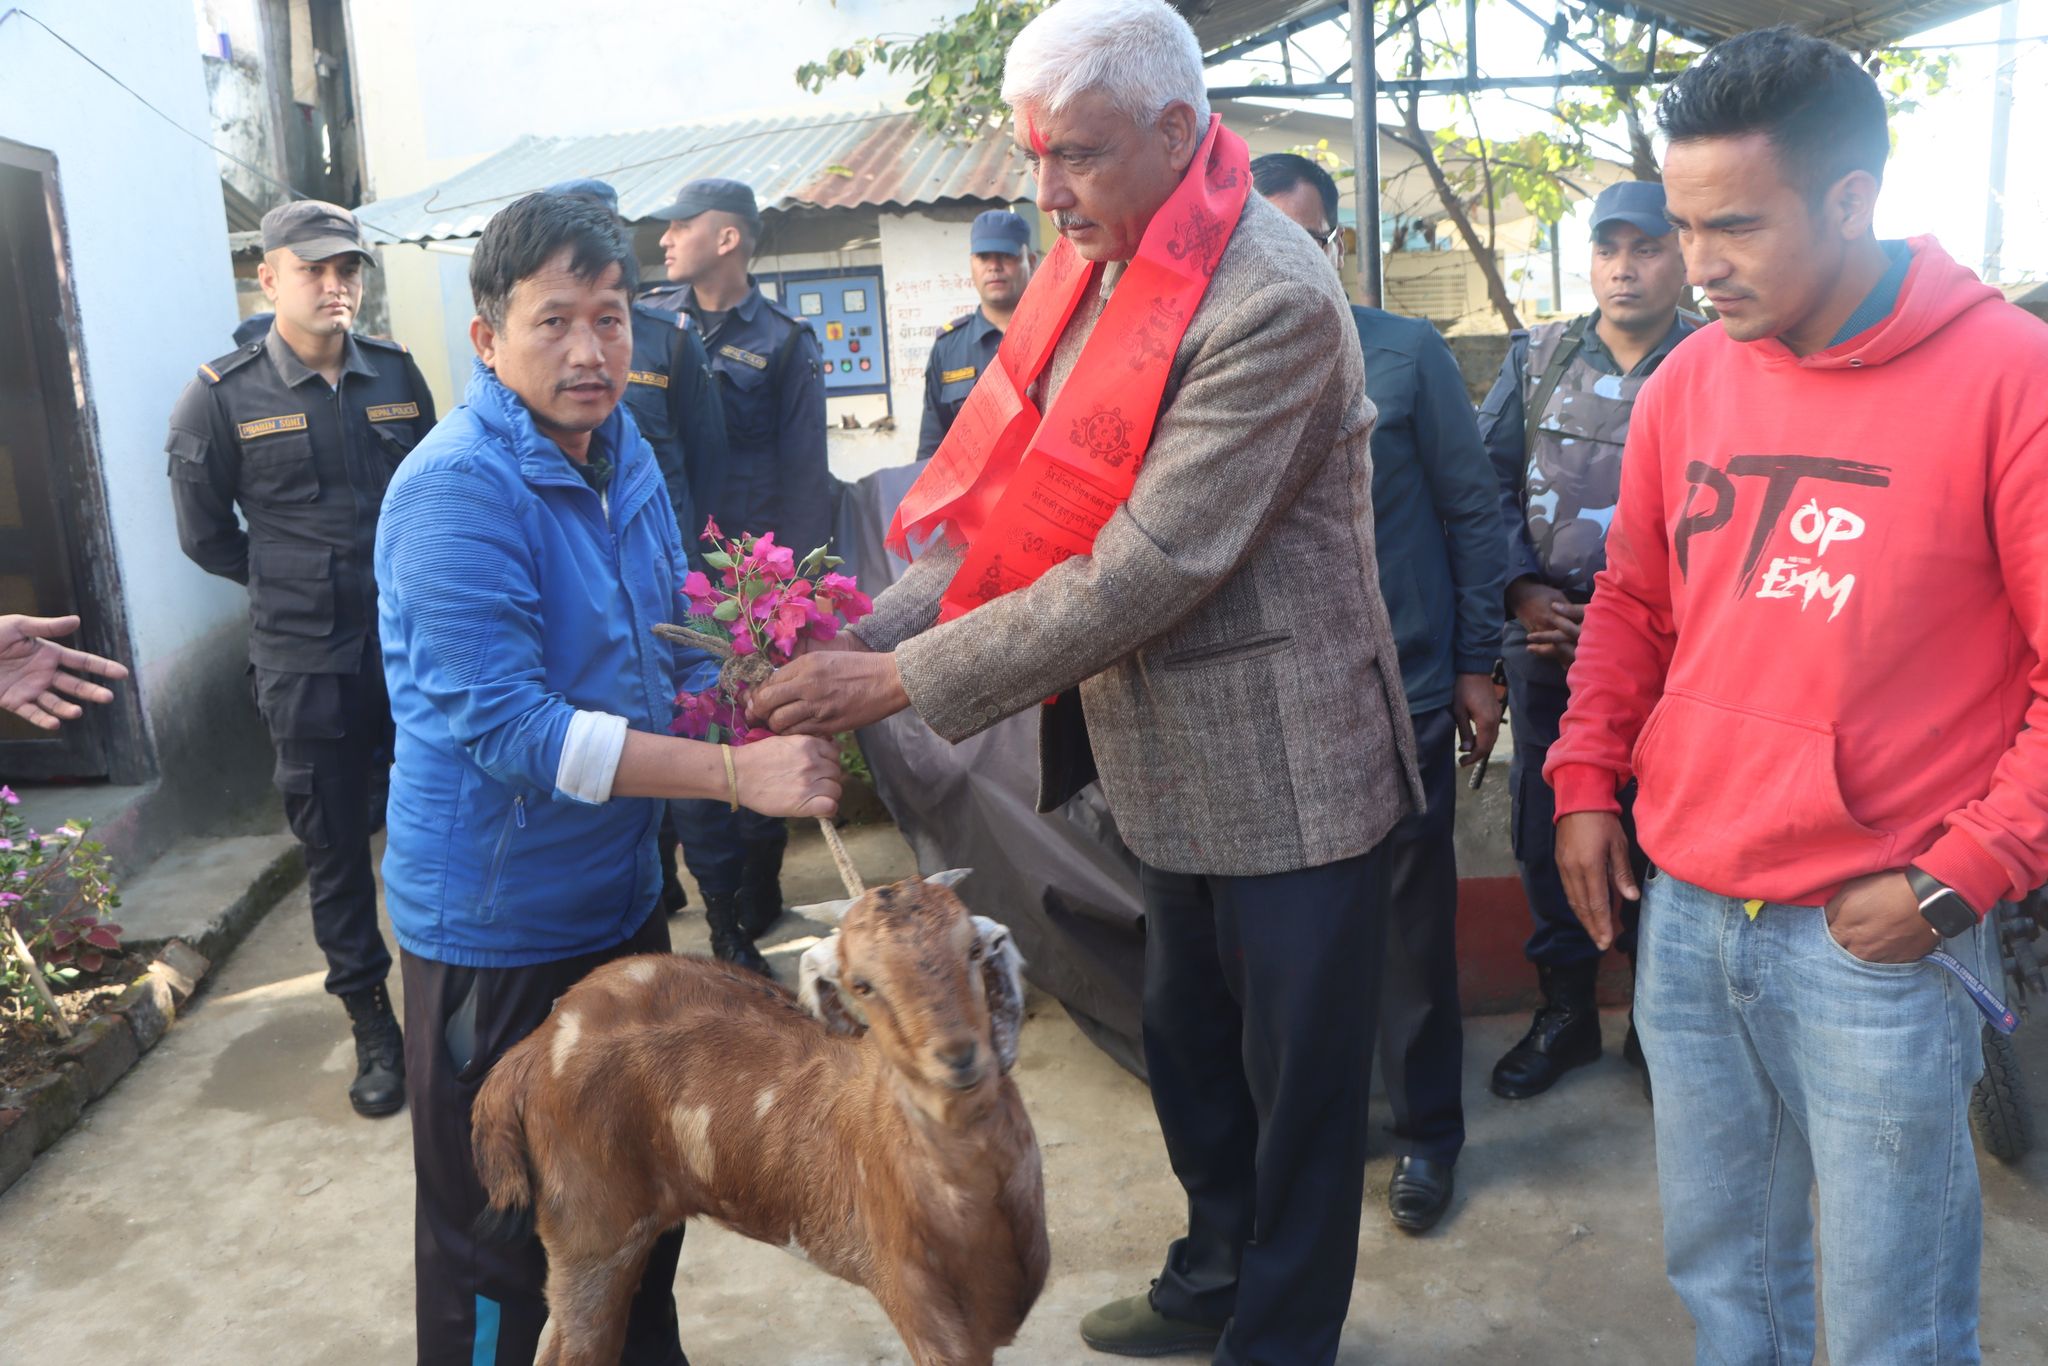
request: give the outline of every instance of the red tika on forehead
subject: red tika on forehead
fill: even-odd
[[[1028,142],[1033,152],[1042,157],[1046,155],[1049,150],[1047,142],[1042,134],[1037,128],[1034,120],[1028,113],[1024,115]]]

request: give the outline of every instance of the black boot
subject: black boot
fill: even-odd
[[[773,972],[766,960],[750,939],[741,932],[738,922],[738,910],[734,895],[705,893],[705,914],[710,930],[712,950],[715,957],[772,979]]]
[[[1527,1034],[1499,1060],[1492,1073],[1491,1090],[1504,1099],[1527,1099],[1548,1090],[1567,1070],[1596,1061],[1601,1055],[1600,1023],[1595,1000],[1595,986],[1599,964],[1597,959],[1580,964],[1557,966],[1537,965],[1545,1004],[1537,1010]]]
[[[778,921],[786,909],[779,880],[784,854],[784,845],[779,842],[750,844],[746,847],[740,888],[737,894],[740,932],[750,941],[757,939]]]
[[[405,1099],[402,1036],[386,987],[381,984],[341,998],[351,1018],[359,1070],[348,1091],[355,1112],[367,1117],[387,1116],[402,1108]]]

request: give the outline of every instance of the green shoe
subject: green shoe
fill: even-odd
[[[1177,1354],[1213,1352],[1222,1335],[1222,1329],[1174,1319],[1159,1312],[1152,1304],[1149,1291],[1102,1306],[1086,1315],[1081,1323],[1081,1335],[1088,1346],[1097,1351],[1130,1357],[1157,1357]]]

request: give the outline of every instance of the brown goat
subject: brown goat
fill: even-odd
[[[1039,1147],[1010,1072],[1022,1015],[1021,960],[1001,925],[969,915],[942,875],[871,890],[848,905],[840,929],[803,957],[803,1003],[781,986],[718,961],[648,954],[603,966],[562,996],[549,1020],[499,1060],[473,1105],[473,1153],[496,1220],[516,1223],[530,1211],[548,1256],[547,1298],[554,1329],[542,1366],[608,1366],[620,1358],[627,1310],[652,1243],[662,1232],[697,1216],[794,1253],[874,1294],[920,1366],[986,1366],[1018,1330],[1041,1290],[1049,1263]]]

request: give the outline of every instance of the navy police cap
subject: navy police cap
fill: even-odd
[[[1617,222],[1633,225],[1650,237],[1662,237],[1674,228],[1666,214],[1666,199],[1664,187],[1656,182],[1622,181],[1607,186],[1596,199],[1593,214],[1592,232],[1596,239],[1607,224]]]
[[[760,217],[753,190],[743,182],[721,178],[704,178],[685,183],[672,203],[654,212],[651,217],[673,221],[690,219],[710,210],[728,212],[759,227]]]
[[[1031,239],[1030,228],[1022,217],[1008,210],[989,210],[978,215],[973,221],[970,236],[970,249],[972,254],[999,253],[1022,255],[1028,249]]]
[[[545,193],[588,199],[601,204],[615,216],[618,212],[617,194],[613,186],[604,181],[592,178],[579,178],[559,182],[546,187]]]

